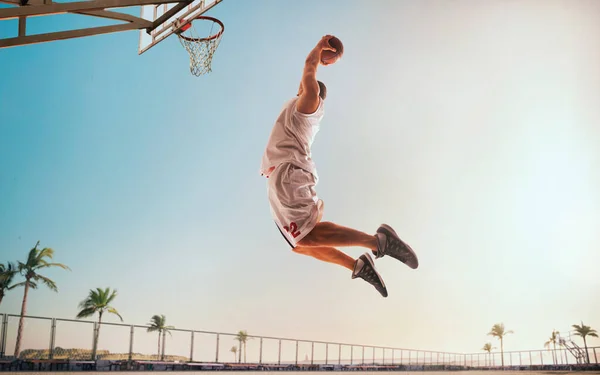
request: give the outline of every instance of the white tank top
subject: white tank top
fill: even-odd
[[[297,111],[296,106],[298,96],[286,102],[274,125],[262,158],[260,174],[268,178],[270,174],[269,170],[283,163],[288,162],[313,174],[317,180],[318,178],[315,165],[311,158],[311,147],[314,140],[315,136],[319,130],[319,125],[324,113],[323,104],[323,100],[319,97],[319,105],[316,111],[311,114],[304,114]]]

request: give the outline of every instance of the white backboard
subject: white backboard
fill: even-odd
[[[173,25],[176,20],[182,18],[188,20],[204,13],[223,0],[195,0],[174,15],[169,18],[150,33],[149,35],[146,30],[140,30],[139,48],[138,53],[141,54],[174,33]],[[180,3],[173,3],[171,4],[151,5],[141,6],[141,17],[152,22],[158,19],[167,12]]]

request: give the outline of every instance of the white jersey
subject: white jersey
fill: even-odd
[[[299,97],[295,97],[286,103],[275,123],[262,158],[262,162],[260,172],[264,177],[269,177],[271,168],[276,167],[283,163],[290,163],[311,173],[318,179],[315,165],[311,157],[311,147],[314,140],[315,136],[319,130],[319,125],[324,113],[323,104],[323,100],[319,97],[319,105],[316,111],[311,114],[305,114],[297,111],[296,106]]]

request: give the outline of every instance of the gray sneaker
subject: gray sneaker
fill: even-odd
[[[355,263],[354,268],[352,275],[352,279],[359,278],[363,279],[375,287],[376,290],[384,297],[388,296],[387,290],[382,278],[378,273],[375,268],[374,263],[369,253],[365,253],[358,258]]]
[[[389,226],[383,223],[377,230],[378,248],[375,255],[376,259],[387,255],[397,259],[404,263],[411,268],[414,269],[418,268],[419,263],[416,255],[410,246],[401,240],[394,230]]]

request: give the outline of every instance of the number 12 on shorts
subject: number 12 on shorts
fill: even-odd
[[[296,229],[298,229],[297,224],[294,222],[292,222],[288,225],[290,226],[284,226],[285,231],[291,234],[293,238],[296,238],[301,233]]]

